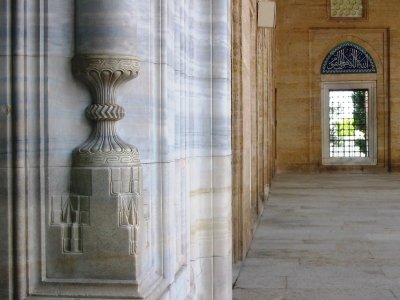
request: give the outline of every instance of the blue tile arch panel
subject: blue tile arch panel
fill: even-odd
[[[345,42],[338,45],[330,51],[324,60],[321,69],[321,74],[343,74],[366,73],[376,73],[377,71],[374,61],[369,53],[362,47],[352,42]]]

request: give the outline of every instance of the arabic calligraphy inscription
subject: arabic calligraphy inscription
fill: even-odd
[[[372,58],[366,50],[362,47],[358,45],[351,42],[345,42],[332,49],[329,53],[325,58],[322,65],[321,72],[323,74],[332,74],[355,73],[376,73],[376,66]]]

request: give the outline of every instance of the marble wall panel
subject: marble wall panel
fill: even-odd
[[[6,55],[0,57],[0,62],[1,66],[5,66],[0,70],[0,131],[2,134],[0,137],[0,167],[5,168],[9,167],[9,163],[10,149],[11,145],[10,145],[9,141],[11,137],[11,115],[12,111],[11,100],[11,89],[10,82],[9,78],[11,73],[10,65],[11,61],[10,56]]]
[[[175,162],[162,164],[162,196],[163,221],[162,225],[163,235],[163,250],[164,267],[163,274],[170,284],[173,284],[175,274],[178,270],[176,269],[177,253],[176,243],[177,239],[175,228],[177,220],[181,212],[180,210],[176,210],[176,202],[178,199],[178,195],[176,194],[175,179],[171,174],[174,174],[175,170]]]
[[[86,53],[138,55],[142,61],[139,77],[117,90],[117,102],[125,108],[127,116],[117,124],[118,131],[124,140],[138,147],[143,165],[143,194],[144,210],[148,216],[142,230],[151,245],[149,253],[140,264],[161,276],[146,296],[153,299],[230,299],[231,257],[230,204],[231,198],[230,157],[230,1],[183,1],[175,0],[153,1],[111,1],[35,0],[25,4],[18,0],[14,7],[16,11],[15,46],[15,65],[24,67],[14,77],[18,93],[13,102],[17,108],[18,126],[14,143],[19,151],[14,165],[19,166],[16,205],[18,229],[16,254],[18,254],[17,299],[29,294],[33,300],[44,295],[55,298],[77,295],[125,298],[132,289],[127,286],[115,286],[110,282],[96,288],[90,283],[74,285],[68,284],[68,280],[78,280],[67,271],[72,265],[64,264],[58,267],[60,228],[48,228],[50,211],[49,200],[52,195],[66,194],[70,191],[71,165],[71,151],[89,137],[91,124],[84,115],[84,109],[92,102],[87,89],[71,75],[71,58],[75,53],[75,36],[77,53]],[[3,181],[0,186],[1,210],[9,212],[11,200],[7,186],[9,182]],[[0,238],[10,240],[11,213],[1,219]],[[0,296],[8,295],[8,266],[1,267]],[[82,13],[78,21],[78,31],[74,33],[75,9]],[[50,282],[43,284],[43,266],[47,266]],[[6,85],[10,75],[5,73],[0,76],[2,86]],[[2,70],[7,70],[7,59],[1,58]],[[0,124],[2,131],[7,121],[2,117]],[[9,170],[0,168],[1,179]],[[98,279],[113,280],[109,277],[98,274]],[[98,220],[92,224],[102,227],[102,220]],[[1,249],[1,258],[9,255]],[[98,267],[105,268],[106,263],[101,262]],[[82,275],[91,272],[83,268]],[[7,140],[6,154],[10,152]],[[2,49],[8,49],[9,45],[2,45]],[[122,279],[117,273],[115,279]]]
[[[213,212],[213,256],[226,257],[231,256],[232,248],[231,244],[232,228],[232,213],[231,209],[232,195],[231,187],[232,177],[229,170],[231,169],[231,156],[214,156],[212,160],[213,178],[213,206],[212,210]]]
[[[230,24],[231,20],[231,14],[226,14],[226,11],[230,10],[230,1],[213,1],[212,6],[212,31],[213,35],[212,40],[212,58],[213,56],[212,73],[214,78],[226,78],[230,79],[231,75],[230,69],[231,61],[230,53],[231,51],[231,39],[230,28],[226,28],[226,24]]]
[[[145,213],[149,213],[147,233],[150,242],[153,246],[149,249],[152,251],[151,258],[151,264],[161,273],[163,268],[162,263],[163,259],[162,255],[163,225],[162,226],[163,219],[154,217],[162,215],[163,205],[161,194],[162,194],[161,175],[162,164],[153,163],[155,164],[143,164],[143,197],[145,205]]]
[[[62,56],[71,58],[74,53],[74,0],[52,0],[47,2],[47,11],[46,13],[48,18],[46,30],[48,35],[46,42],[46,55],[51,56]],[[58,71],[70,71],[70,69],[63,66]],[[53,65],[56,67],[57,63]],[[49,64],[50,67],[53,64]]]
[[[137,43],[136,36],[137,21],[136,14],[137,12],[136,1],[128,0],[111,1],[107,0],[82,0],[76,2],[76,31],[75,35],[76,39],[76,52],[82,54],[95,54],[130,55],[137,55],[136,47]]]
[[[10,39],[11,37],[10,33],[11,27],[11,2],[9,1],[2,1],[0,4],[0,17],[1,21],[0,34],[0,51],[1,55],[8,55],[11,49]]]
[[[212,149],[213,155],[218,156],[223,156],[231,154],[231,122],[230,116],[231,106],[231,101],[230,78],[217,78],[212,79],[212,94],[213,98],[212,107],[213,114],[212,125]]]
[[[52,166],[71,166],[71,153],[73,149],[83,143],[88,137],[91,131],[90,124],[84,113],[86,108],[91,102],[89,93],[82,84],[75,80],[72,75],[70,66],[71,62],[70,58],[55,56],[49,56],[47,61],[48,65],[47,72],[47,87],[45,93],[48,100],[43,103],[43,110],[47,117],[44,120],[44,133],[46,137],[46,143],[49,165]]]
[[[160,89],[153,78],[160,72],[160,66],[152,63],[141,62],[141,67],[138,78],[122,86],[117,93],[117,97],[119,105],[123,106],[126,112],[124,118],[116,124],[119,132],[122,139],[137,147],[139,151],[142,163],[153,163],[159,161],[159,155],[160,147],[159,143],[160,127],[160,120],[159,116],[160,104]]]
[[[224,255],[222,256],[214,256],[213,259],[213,299],[232,299],[232,289],[222,289],[218,287],[231,285],[231,278],[226,277],[226,274],[232,274],[232,264],[230,259],[230,255]]]
[[[158,29],[160,25],[161,18],[154,13],[160,9],[161,1],[135,1],[135,10],[138,12],[148,12],[146,13],[137,13],[135,17],[136,27],[136,39],[141,42],[137,44],[136,51],[138,56],[142,63],[152,63],[156,64],[160,62],[159,58],[160,56],[160,49],[158,46],[157,40],[160,38],[160,33]]]
[[[2,178],[0,185],[0,209],[2,213],[0,220],[0,238],[1,242],[0,253],[0,298],[5,299],[12,299],[12,283],[13,285],[12,276],[13,276],[12,269],[12,214],[11,191],[11,183],[10,168],[0,168],[0,178]]]
[[[12,211],[11,186],[12,182],[11,163],[11,83],[10,74],[11,60],[10,53],[11,47],[10,43],[11,35],[11,16],[10,12],[11,8],[11,1],[2,1],[0,4],[0,94],[0,186],[0,237],[1,244],[0,249],[0,298],[5,299],[10,299],[13,297],[12,288],[13,283],[12,262],[13,257],[12,254]]]

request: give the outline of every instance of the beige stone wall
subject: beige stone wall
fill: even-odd
[[[257,18],[256,1],[250,0],[234,0],[232,4],[232,126],[233,172],[233,247],[234,261],[238,261],[245,257],[251,241],[256,222],[261,214],[274,168],[274,85],[272,67],[274,36],[272,29],[257,28]]]
[[[380,171],[390,169],[400,169],[400,129],[399,125],[400,111],[400,6],[398,0],[368,0],[366,18],[357,19],[329,18],[329,0],[277,0],[276,57],[277,116],[277,171],[315,171],[329,168],[321,167],[321,136],[320,87],[321,81],[346,80],[377,80],[378,148],[378,165],[374,167],[330,167],[329,169],[348,169],[360,171]],[[374,59],[378,67],[377,75],[320,75],[319,70],[325,55],[337,44],[347,40],[354,41],[367,49]]]

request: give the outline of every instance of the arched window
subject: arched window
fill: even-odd
[[[355,81],[355,76],[351,76],[352,80],[345,81],[345,77],[341,76],[339,81],[328,81],[322,82],[322,163],[326,165],[372,165],[376,164],[376,81]],[[356,44],[349,42],[345,42],[340,44],[330,51],[324,60],[321,69],[321,74],[343,74],[376,73],[376,66],[372,58],[364,48]]]

